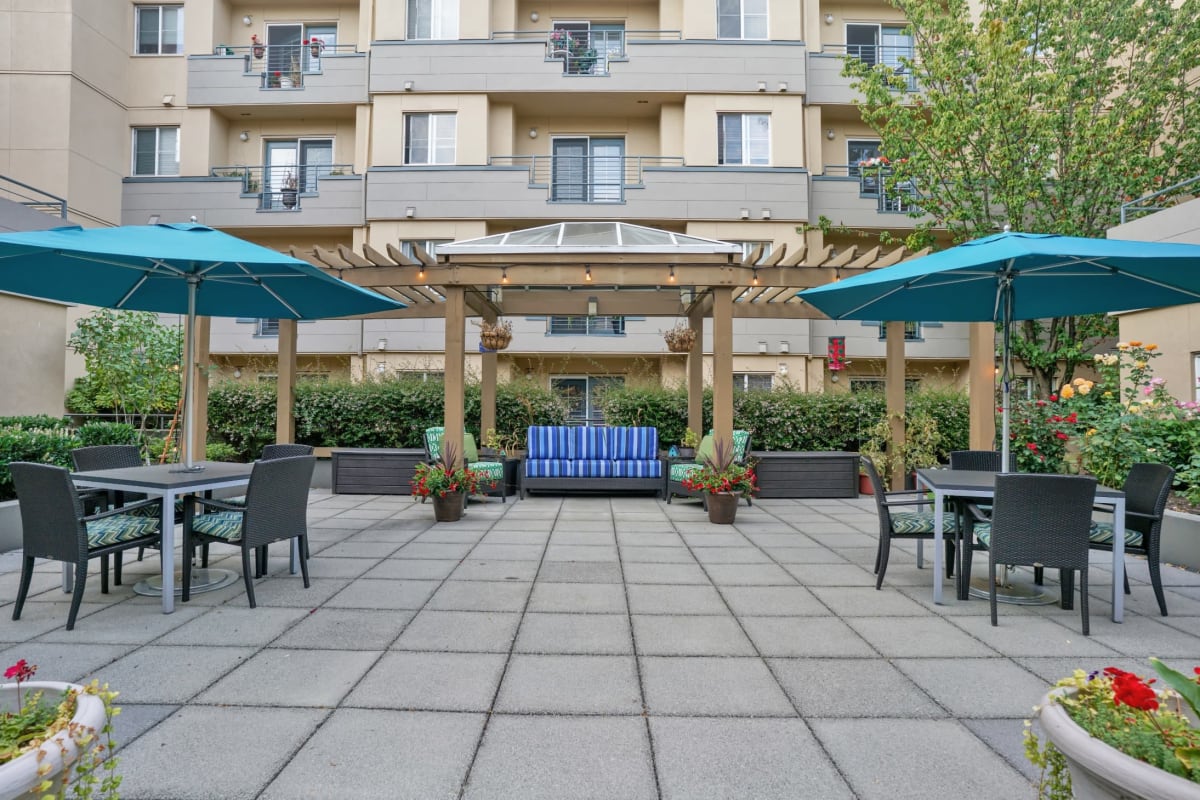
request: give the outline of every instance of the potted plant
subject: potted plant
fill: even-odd
[[[680,445],[677,451],[679,457],[684,458],[693,458],[695,454],[695,450],[699,443],[699,437],[696,431],[690,429],[686,429],[681,439]]]
[[[490,428],[485,432],[484,439],[484,447],[493,451],[501,457],[506,458],[520,447],[520,440],[518,436],[507,434],[497,432],[495,428]]]
[[[110,704],[117,694],[94,682],[87,686],[59,682],[31,681],[38,668],[22,659],[8,668],[3,675],[16,683],[0,684],[0,798],[51,793],[56,797],[73,781],[76,795],[115,800],[120,779],[116,774],[117,759],[111,757],[111,720],[116,711]]]
[[[253,57],[257,59],[262,59],[265,54],[265,44],[259,40],[256,34],[251,36],[252,48]]]
[[[692,328],[685,324],[680,324],[662,334],[663,335],[669,351],[679,353],[686,353],[690,351],[695,341],[695,332]]]
[[[1081,670],[1060,681],[1034,710],[1048,743],[1042,748],[1030,722],[1026,722],[1025,747],[1027,757],[1042,770],[1038,785],[1039,797],[1091,800],[1099,798],[1133,798],[1185,800],[1200,799],[1200,729],[1194,725],[1200,701],[1200,667],[1195,668],[1196,676],[1187,676],[1152,658],[1152,665],[1169,688],[1157,691],[1139,675],[1111,667],[1089,674]]]
[[[325,46],[323,40],[315,36],[304,40],[304,45],[310,48],[311,56],[314,60],[320,58],[321,53]]]
[[[700,468],[693,470],[683,482],[685,489],[707,493],[706,504],[710,522],[717,524],[732,524],[735,520],[739,500],[757,491],[756,476],[751,465],[734,463],[732,444],[719,439],[715,444],[713,455],[702,460]]]
[[[432,497],[435,519],[439,522],[453,522],[461,518],[467,496],[478,491],[481,481],[480,475],[458,463],[458,450],[452,442],[444,441],[439,459],[433,463],[421,463],[417,465],[411,482],[414,498]]]
[[[281,201],[284,207],[290,209],[294,209],[298,203],[298,191],[296,177],[290,170],[286,175],[281,186]]]
[[[494,324],[486,321],[479,323],[481,344],[486,350],[497,351],[507,348],[512,338],[512,323],[507,320],[497,320]]]

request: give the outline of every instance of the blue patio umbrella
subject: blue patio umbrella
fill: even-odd
[[[802,292],[798,295],[833,319],[894,321],[923,320],[1003,323],[1002,465],[1009,464],[1010,335],[1012,321],[1160,307],[1200,302],[1200,245],[1081,238],[1060,235],[1007,232],[974,240],[943,251]]]
[[[195,343],[191,334],[196,316],[210,316],[312,319],[357,315],[405,308],[403,304],[338,279],[301,260],[195,223],[87,229],[73,227],[29,232],[0,234],[0,290],[46,299],[120,309],[187,314],[186,364],[195,363]],[[190,369],[185,370],[184,437],[191,444],[194,386]],[[190,446],[184,468],[193,469]]]

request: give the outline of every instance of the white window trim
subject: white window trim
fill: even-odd
[[[720,22],[721,16],[719,10],[719,3],[716,4],[717,20],[716,31],[718,40],[727,41],[766,41],[770,39],[770,3],[766,3],[766,12],[762,15],[765,21],[766,35],[762,37],[747,37],[745,33],[746,21],[745,0],[739,0],[739,35],[736,37],[724,37],[720,35]]]
[[[130,175],[134,177],[171,177],[180,175],[181,141],[181,131],[180,126],[165,125],[163,126],[136,126],[131,129],[131,150]],[[153,173],[137,173],[137,132],[141,130],[155,130],[155,165]],[[159,140],[164,129],[176,130],[175,163],[175,171],[168,173],[162,171],[158,158],[160,151]]]
[[[453,111],[421,111],[404,113],[403,128],[405,139],[402,145],[402,158],[405,166],[449,166],[457,163],[457,112]],[[421,116],[430,117],[429,160],[423,161],[409,161],[409,144],[408,140],[409,120]],[[437,140],[436,123],[437,118],[449,118],[454,120],[454,150],[449,161],[443,162],[436,160],[437,148],[436,144]]]
[[[143,57],[179,57],[184,56],[185,28],[184,2],[174,3],[139,3],[134,5],[134,15],[132,55]],[[145,8],[159,8],[158,45],[158,53],[143,53],[139,52],[140,15],[138,11]],[[178,10],[178,19],[179,53],[162,53],[162,47],[163,41],[162,10],[168,8]]]
[[[771,166],[773,162],[772,114],[768,112],[756,111],[718,111],[717,116],[718,127],[717,136],[717,162],[718,166],[743,167],[757,166],[755,167]],[[740,117],[741,122],[742,150],[742,160],[738,162],[723,162],[720,144],[721,118],[735,115]],[[767,118],[767,159],[765,164],[755,164],[749,160],[749,143],[748,129],[749,119],[755,116],[762,116]]]
[[[409,37],[408,33],[411,21],[410,17],[414,0],[405,0],[405,26],[406,38],[413,41],[450,41],[459,39],[460,21],[458,0],[431,0],[430,29],[430,34],[429,38],[415,37]],[[447,9],[453,9],[452,31],[442,30]]]

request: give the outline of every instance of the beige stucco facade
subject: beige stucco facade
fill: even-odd
[[[3,360],[4,389],[0,394],[0,416],[40,414],[59,415],[63,413],[63,377],[67,351],[65,338],[67,309],[64,305],[8,295],[0,293],[0,343],[0,356]]]

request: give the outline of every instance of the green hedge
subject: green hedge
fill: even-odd
[[[52,464],[69,468],[72,464],[70,453],[72,449],[82,446],[82,441],[70,429],[60,426],[49,428],[39,428],[27,429],[19,427],[0,428],[0,501],[16,498],[8,465],[12,461],[26,461]]]

